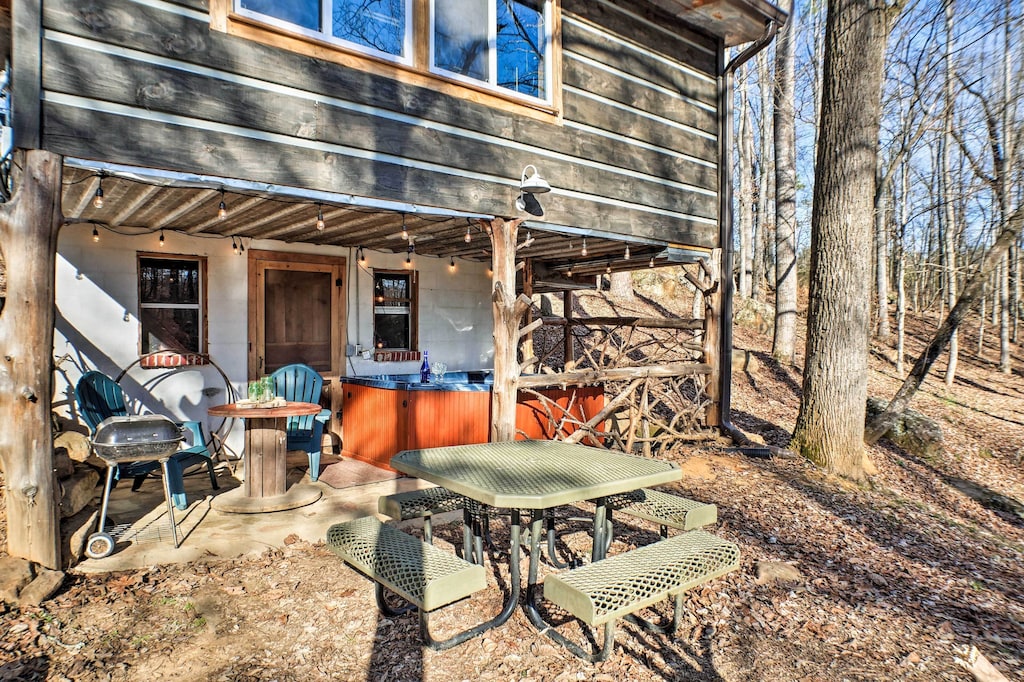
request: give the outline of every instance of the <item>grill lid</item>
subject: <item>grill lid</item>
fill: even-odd
[[[158,415],[142,415],[140,416],[113,416],[106,419],[98,425],[93,439],[94,445],[103,446],[119,446],[177,442],[183,439],[182,430],[166,416]]]

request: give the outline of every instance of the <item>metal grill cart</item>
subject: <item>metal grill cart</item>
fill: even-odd
[[[87,541],[85,552],[88,557],[95,559],[106,557],[114,550],[114,538],[104,530],[110,495],[117,469],[120,464],[149,460],[159,460],[163,471],[163,485],[169,523],[175,548],[179,545],[170,491],[167,464],[170,457],[177,451],[184,436],[181,428],[165,416],[157,415],[138,416],[111,416],[98,425],[92,441],[93,449],[106,463],[108,468],[97,532],[93,533]]]

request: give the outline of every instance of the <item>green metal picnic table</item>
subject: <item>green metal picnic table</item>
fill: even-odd
[[[603,558],[605,549],[606,497],[638,489],[681,480],[681,471],[676,464],[593,447],[554,441],[526,440],[401,451],[391,459],[391,466],[397,471],[429,481],[489,507],[510,510],[510,592],[502,611],[496,618],[479,626],[478,633],[505,622],[518,602],[521,586],[519,567],[522,511],[530,511],[530,560],[527,584],[527,614],[536,627],[543,629],[546,625],[536,608],[537,580],[539,569],[539,543],[545,510],[586,500],[596,502],[592,558],[593,562]],[[475,538],[476,556],[482,560],[479,531],[471,528],[471,511],[467,508],[464,518],[467,539],[471,533]],[[470,555],[468,540],[466,555]]]

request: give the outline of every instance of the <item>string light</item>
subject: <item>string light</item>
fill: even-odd
[[[244,253],[245,250],[244,243],[241,237],[240,236],[238,240],[239,248],[239,254]]]
[[[469,225],[467,225],[466,232],[464,238],[464,242],[468,244],[469,243],[471,243],[472,239],[471,233],[471,229]]]
[[[218,209],[218,219],[223,220],[227,217],[227,209],[225,199],[225,193],[222,187],[220,191],[221,198]]]
[[[606,274],[611,274],[611,267],[609,263],[606,268]]]
[[[359,245],[358,250],[358,260],[361,265],[365,266],[367,261],[363,247]]]
[[[318,204],[318,213],[316,225],[316,229],[319,231],[323,231],[325,228],[325,224],[324,217],[322,209],[322,204]]]
[[[573,277],[573,271],[571,266],[570,266],[566,273],[569,278]]]
[[[649,267],[652,268],[654,267],[654,258],[653,255],[650,259],[649,263]]]
[[[581,256],[585,257],[588,255],[588,251],[586,243],[586,239],[584,236],[583,240],[582,247],[580,254]]]
[[[404,213],[402,215],[402,227],[401,238],[404,240],[408,240],[409,236],[408,230],[406,224],[406,217]]]
[[[630,260],[631,256],[629,245],[628,244],[625,246],[624,257],[623,255],[624,260]]]
[[[162,228],[161,228],[159,236],[159,244],[161,248],[164,247],[165,243],[164,232]]]
[[[407,255],[405,263],[405,268],[411,268],[412,264],[411,257],[413,253],[415,248],[414,243],[410,241],[407,250]]]
[[[102,186],[104,176],[101,172],[99,176],[99,183],[94,195],[93,206],[97,209],[102,209],[104,205],[104,194]]]
[[[97,228],[94,225],[94,228],[92,232],[92,238],[93,242],[99,242],[100,240],[100,236]]]
[[[232,235],[232,249],[234,254],[237,255],[240,253],[239,250],[238,245],[234,237]]]
[[[449,270],[454,273],[456,269],[456,265],[454,261],[454,256],[451,256],[450,259]]]

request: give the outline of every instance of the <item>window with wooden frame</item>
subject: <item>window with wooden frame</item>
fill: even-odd
[[[411,82],[432,87],[448,84],[492,92],[500,96],[537,105],[551,111],[560,104],[555,98],[559,89],[553,81],[556,75],[557,0],[211,0],[212,27],[304,53],[303,43],[311,45],[310,55],[331,59],[321,46],[336,48],[339,63],[378,72],[372,62],[389,64],[394,70],[389,75],[405,72],[407,76],[418,74],[430,79]],[[274,35],[296,37],[297,41],[274,39]],[[343,55],[367,59],[361,63]]]
[[[141,367],[159,367],[207,364],[206,275],[206,259],[202,257],[138,254],[140,341]]]
[[[417,317],[417,279],[414,272],[404,271],[374,270],[374,300],[373,304],[374,316],[374,345],[377,350],[416,350],[418,340]]]

